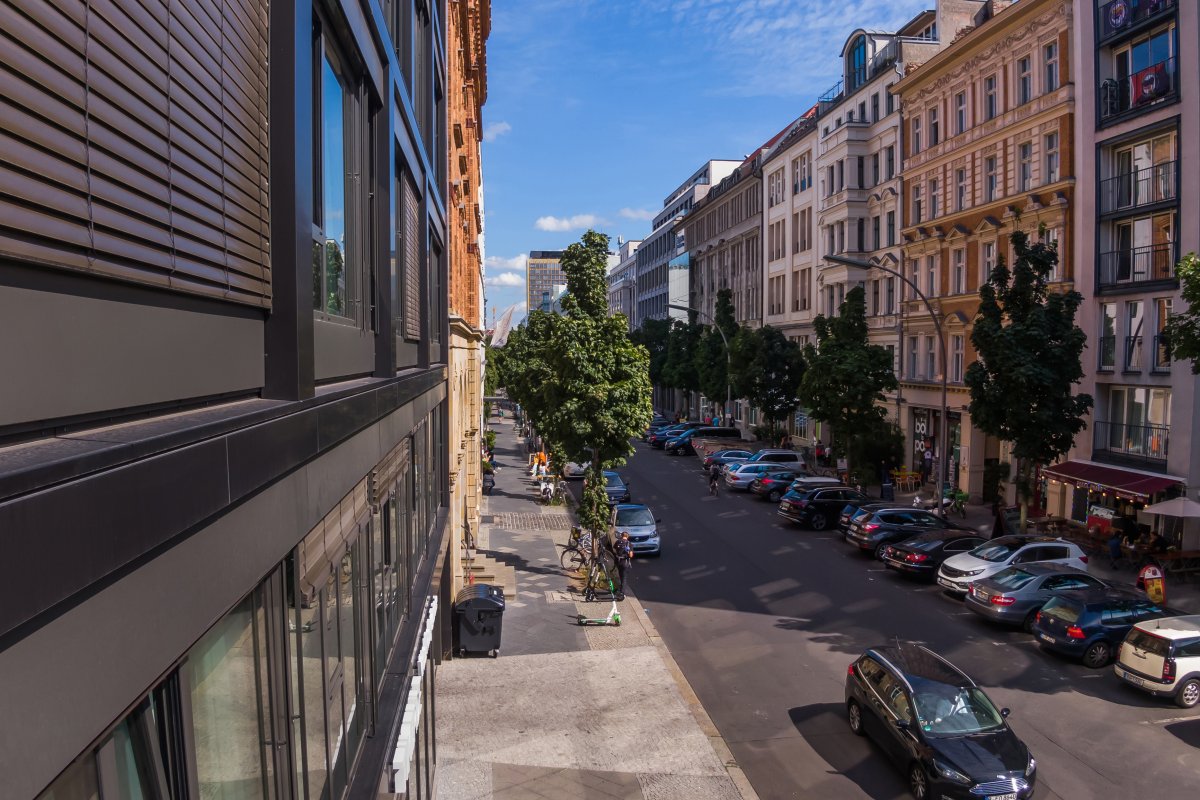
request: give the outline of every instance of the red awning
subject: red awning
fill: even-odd
[[[1179,483],[1177,479],[1164,476],[1155,476],[1114,467],[1098,465],[1080,461],[1068,461],[1043,469],[1043,474],[1077,485],[1092,485],[1106,488],[1118,492],[1147,498]]]

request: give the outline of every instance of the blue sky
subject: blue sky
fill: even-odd
[[[492,32],[488,42],[488,99],[483,111],[483,161],[486,222],[486,272],[488,316],[524,299],[524,255],[531,250],[562,249],[589,227],[629,239],[644,238],[666,195],[708,159],[740,159],[795,119],[840,77],[839,53],[847,37],[858,27],[893,31],[936,0],[492,0]]]

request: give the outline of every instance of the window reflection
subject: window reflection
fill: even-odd
[[[322,47],[318,83],[320,93],[314,106],[318,117],[315,126],[318,143],[319,195],[313,217],[320,232],[313,245],[319,252],[314,259],[314,309],[331,315],[346,317],[352,316],[352,288],[349,283],[354,266],[348,246],[349,233],[348,216],[349,201],[354,191],[354,178],[352,141],[355,131],[350,119],[355,104],[346,84],[339,74],[327,49]]]

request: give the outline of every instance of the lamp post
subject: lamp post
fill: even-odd
[[[726,352],[727,360],[726,380],[727,388],[727,394],[724,417],[724,423],[728,425],[732,421],[731,412],[731,355],[728,341],[726,336],[713,317],[705,312],[687,306],[669,303],[668,308],[689,313],[693,313],[711,320],[714,328],[720,335]]]
[[[936,314],[929,300],[916,283],[899,272],[889,267],[840,256],[827,254],[823,257],[826,261],[862,269],[876,269],[897,277],[911,288],[924,304],[937,333],[942,362],[941,379],[941,417],[939,427],[939,456],[936,461],[936,480],[935,501],[942,515],[945,516],[945,506],[940,502],[941,492],[942,474],[948,462],[948,399],[946,342],[941,318]]]

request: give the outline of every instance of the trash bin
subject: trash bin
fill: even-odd
[[[453,608],[457,621],[455,628],[456,640],[455,647],[461,656],[469,652],[488,652],[495,658],[500,652],[502,621],[505,605],[505,601],[501,587],[488,584],[475,584],[464,588],[457,594]]]
[[[880,494],[880,500],[888,502],[895,502],[895,485],[889,482],[882,484]]]

